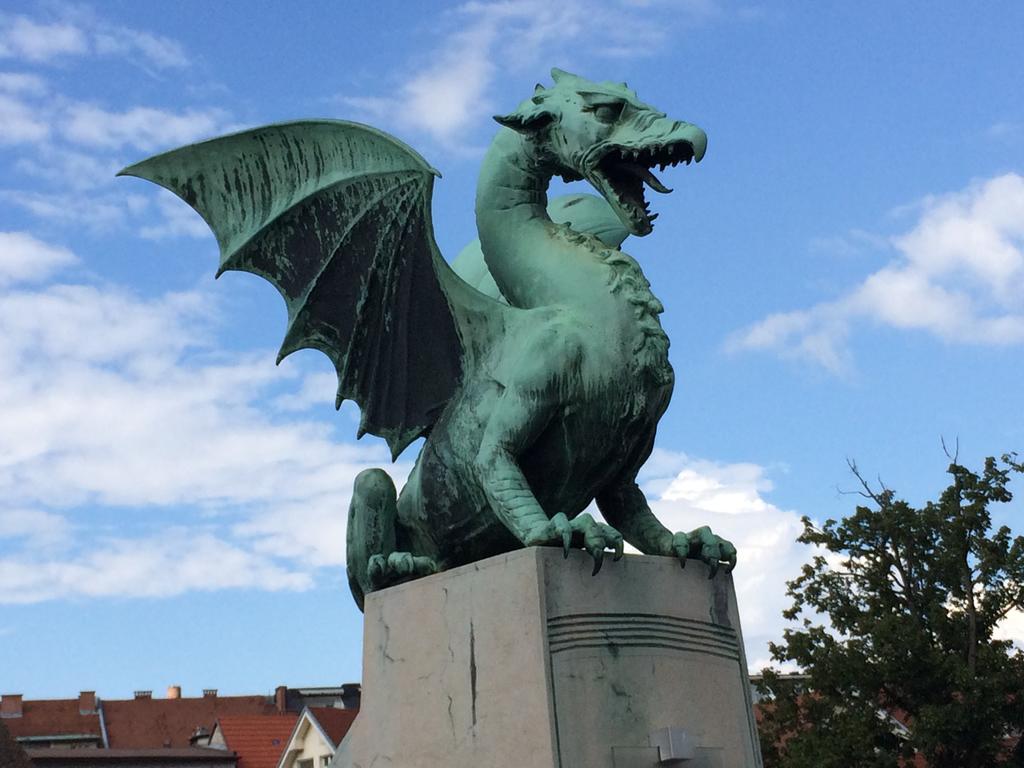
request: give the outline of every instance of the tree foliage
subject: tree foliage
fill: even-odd
[[[1024,537],[1012,535],[1008,527],[993,528],[990,507],[1011,501],[1010,478],[1024,470],[1015,453],[987,459],[980,474],[963,467],[954,456],[948,470],[952,481],[937,500],[915,508],[885,487],[874,489],[851,464],[867,503],[842,520],[827,520],[820,528],[805,516],[800,541],[818,550],[787,589],[793,603],[783,615],[796,623],[771,650],[776,662],[795,664],[807,673],[799,686],[767,669],[761,691],[770,703],[763,708],[762,745],[767,765],[788,768],[841,768],[911,765],[915,752],[934,768],[977,768],[994,765],[1024,765],[1022,759],[1007,754],[1007,736],[1024,729],[1024,657],[1009,642],[993,637],[998,625],[1012,610],[1024,608]],[[910,726],[904,730],[888,713]]]

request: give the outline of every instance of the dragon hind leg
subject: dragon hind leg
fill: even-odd
[[[359,608],[363,611],[365,594],[410,579],[436,572],[438,567],[433,559],[397,551],[397,497],[394,483],[385,471],[376,468],[362,471],[355,479],[348,517],[347,536],[347,573],[350,589]]]

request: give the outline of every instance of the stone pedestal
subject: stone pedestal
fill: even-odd
[[[577,550],[566,560],[559,549],[532,547],[368,595],[365,610],[362,710],[335,758],[335,768],[646,768],[667,765],[689,768],[753,768],[761,765],[732,578],[721,574],[709,581],[705,565],[691,561],[684,571],[675,559],[628,555],[616,564],[608,557],[600,574],[591,577],[592,559]]]

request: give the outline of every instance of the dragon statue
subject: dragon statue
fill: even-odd
[[[127,167],[120,174],[145,178],[176,193],[206,220],[221,247],[220,270],[249,271],[270,281],[286,300],[289,321],[277,362],[301,348],[320,349],[334,362],[339,379],[337,405],[350,398],[361,407],[360,431],[385,438],[395,458],[419,436],[426,439],[401,495],[383,469],[365,470],[355,480],[347,528],[347,569],[353,596],[360,607],[369,591],[523,547],[542,545],[583,548],[592,555],[596,574],[608,549],[620,558],[626,540],[642,553],[705,561],[713,578],[720,565],[735,566],[737,550],[706,527],[676,534],[657,521],[635,479],[652,450],[658,422],[669,402],[674,380],[659,314],[664,310],[636,261],[618,248],[627,235],[649,235],[657,214],[650,213],[643,187],[668,193],[651,169],[701,159],[707,146],[704,131],[644,104],[625,84],[598,83],[555,69],[551,88],[541,86],[512,113],[494,118],[502,126],[484,159],[475,203],[479,245],[463,252],[453,269],[440,254],[432,234],[431,199],[435,171],[413,150],[380,130],[350,122],[319,120],[266,126],[183,147]],[[554,202],[549,210],[546,189],[553,176],[587,181],[603,196],[573,195]],[[584,511],[595,499],[605,523]]]

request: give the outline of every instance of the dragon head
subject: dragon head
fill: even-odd
[[[654,176],[652,169],[703,158],[707,141],[705,133],[697,126],[668,118],[665,114],[644,103],[623,83],[596,83],[558,69],[552,69],[554,85],[548,88],[538,85],[532,98],[524,102],[511,114],[494,117],[498,123],[528,136],[535,143],[539,158],[566,181],[586,179],[603,195],[630,233],[641,236],[651,233],[657,213],[652,214],[644,194],[644,184],[661,193],[672,192]]]

